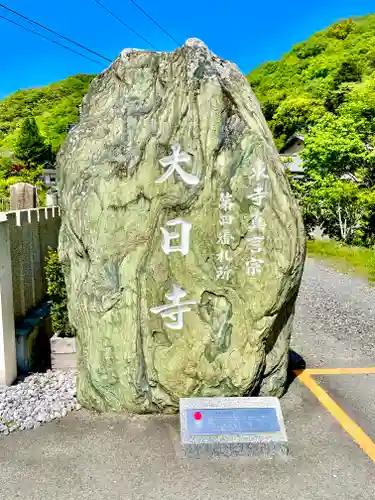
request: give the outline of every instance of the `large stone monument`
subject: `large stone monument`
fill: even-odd
[[[245,78],[235,65],[216,57],[200,40],[192,39],[172,54],[125,49],[109,68],[93,80],[82,106],[80,122],[71,130],[58,158],[59,191],[62,213],[59,254],[65,270],[70,320],[77,332],[78,368],[78,396],[84,406],[101,410],[112,409],[139,412],[178,412],[179,398],[194,396],[239,396],[255,394],[281,396],[285,388],[289,345],[295,301],[299,288],[305,254],[303,224],[261,109]]]

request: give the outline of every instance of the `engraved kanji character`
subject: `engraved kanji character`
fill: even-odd
[[[192,224],[181,219],[175,219],[166,222],[166,226],[171,227],[181,225],[181,235],[177,232],[170,232],[164,227],[160,228],[164,237],[164,240],[162,244],[162,248],[165,254],[168,254],[172,252],[179,252],[183,255],[187,255],[189,251],[189,234],[192,227]],[[181,244],[177,245],[171,246],[171,240],[177,240],[181,238]]]
[[[262,186],[257,186],[254,191],[254,193],[247,196],[248,199],[252,200],[253,204],[259,207],[261,206],[263,200],[267,197],[267,193],[266,192]]]
[[[257,258],[253,257],[252,256],[250,260],[246,262],[247,271],[247,275],[254,276],[260,273],[262,268],[262,264],[264,263],[264,260]]]
[[[186,153],[182,151],[179,144],[174,144],[172,147],[172,155],[163,158],[158,162],[165,168],[169,167],[167,171],[158,179],[154,182],[158,183],[162,183],[171,176],[174,171],[176,171],[184,182],[189,185],[197,185],[199,181],[198,177],[183,170],[179,163],[189,163],[191,160],[190,156]]]
[[[264,236],[256,235],[254,235],[249,237],[248,236],[247,241],[248,241],[252,251],[256,252],[258,253],[262,251],[262,249],[261,245],[264,240]]]
[[[225,265],[220,265],[217,269],[216,279],[222,279],[227,281],[229,280],[232,273],[232,271],[229,266],[224,264]]]
[[[262,161],[258,159],[256,161],[254,170],[250,176],[251,178],[255,176],[256,181],[259,182],[262,180],[265,180],[269,178],[268,174],[267,173],[265,165]]]
[[[265,223],[263,218],[261,212],[258,211],[253,215],[250,228],[253,229],[260,231],[264,229],[265,227]]]
[[[219,235],[218,242],[216,243],[223,245],[230,245],[232,240],[235,238],[231,235],[230,231],[225,229]]]
[[[165,322],[165,326],[171,329],[178,330],[182,329],[183,325],[183,313],[191,311],[191,306],[197,304],[197,302],[192,300],[183,302],[180,302],[180,299],[186,295],[186,291],[178,286],[176,285],[172,285],[172,294],[166,294],[167,299],[172,302],[172,304],[155,307],[151,308],[150,311],[155,314],[160,314],[162,318],[169,318],[174,322]]]
[[[220,262],[231,262],[233,259],[233,257],[229,249],[225,248],[221,248],[218,254],[218,258]]]
[[[233,221],[233,216],[229,214],[222,214],[224,215],[220,215],[220,219],[219,222],[221,226],[231,225]]]
[[[220,195],[220,210],[227,212],[231,210],[233,203],[232,199],[233,197],[231,193],[227,192],[221,192]]]

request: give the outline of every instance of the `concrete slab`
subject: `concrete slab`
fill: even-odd
[[[362,429],[375,443],[375,374],[362,374],[348,375],[332,375],[316,376],[315,378],[321,386],[335,401]]]
[[[59,422],[53,422],[35,430],[0,438],[0,497],[9,500],[38,500],[46,498],[53,500],[215,500],[247,500],[251,498],[258,500],[278,499],[321,500],[372,500],[375,489],[374,465],[302,384],[295,380],[283,402],[283,413],[289,441],[290,453],[287,457],[276,457],[268,460],[251,457],[228,458],[221,460],[187,460],[179,457],[179,417],[97,415],[82,411],[70,415]]]

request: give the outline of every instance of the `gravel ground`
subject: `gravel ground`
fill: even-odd
[[[16,430],[32,429],[39,426],[43,423],[66,416],[68,412],[82,408],[77,402],[76,397],[75,376],[73,372],[49,371],[41,374],[34,374],[28,377],[22,382],[6,388],[0,388],[0,434],[7,435]]]
[[[365,280],[351,276],[341,274],[311,259],[307,259],[299,297],[297,303],[292,348],[302,356],[309,366],[343,367],[348,366],[362,366],[366,363],[373,363],[375,356],[375,287],[369,287]]]

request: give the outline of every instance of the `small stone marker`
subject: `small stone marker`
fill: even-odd
[[[10,190],[10,210],[14,210],[29,209],[36,208],[36,197],[37,199],[36,191],[36,187],[31,185],[27,183],[20,182],[15,184],[11,185]]]
[[[287,454],[287,438],[279,400],[274,397],[233,397],[229,398],[221,397],[215,398],[184,398],[180,399],[181,446],[185,456],[198,458],[202,456],[214,457],[243,455],[248,456],[268,456],[278,454]]]

